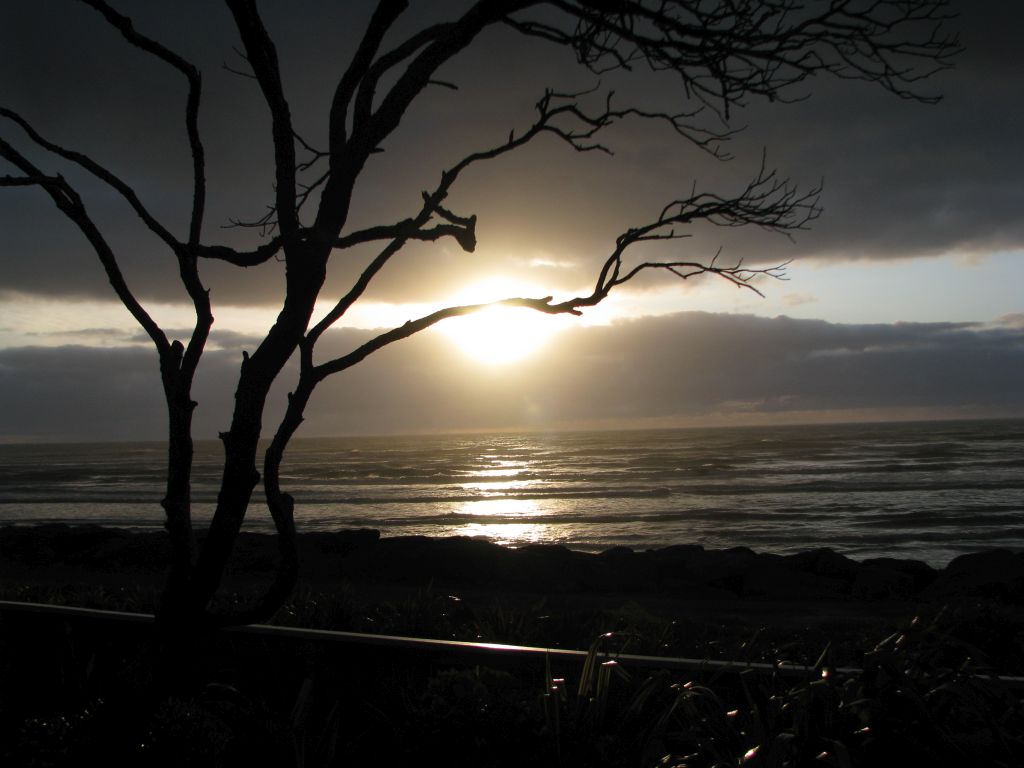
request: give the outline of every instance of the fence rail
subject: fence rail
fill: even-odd
[[[225,632],[292,640],[365,647],[402,652],[454,656],[467,663],[497,663],[548,659],[569,665],[584,664],[588,651],[372,634],[259,624],[224,629]],[[631,668],[641,668],[710,673],[737,673],[745,671],[789,677],[804,678],[821,675],[821,669],[809,666],[792,664],[654,656],[622,653],[602,653],[603,658],[612,659]],[[122,612],[106,610],[0,600],[0,615],[7,612],[125,623],[141,625],[154,625],[155,617],[151,614]],[[976,675],[981,679],[993,680],[1013,688],[1024,688],[1024,676],[992,675]],[[862,671],[855,667],[831,668],[833,673],[856,674]]]

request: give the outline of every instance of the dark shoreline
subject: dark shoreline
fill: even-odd
[[[1007,633],[992,661],[1014,655],[1024,635],[1024,554],[995,549],[959,557],[940,570],[919,561],[884,558],[856,561],[824,548],[785,556],[737,548],[710,551],[694,544],[639,552],[617,547],[595,555],[555,545],[534,545],[512,550],[477,538],[382,537],[374,529],[299,534],[300,578],[291,600],[274,620],[279,623],[337,629],[583,648],[601,632],[625,628],[646,636],[644,651],[711,657],[740,652],[754,634],[763,636],[761,658],[769,660],[791,647],[791,661],[810,660],[826,645],[846,650],[847,661],[919,615],[934,615],[951,606],[966,629],[991,621]],[[167,536],[161,531],[132,531],[94,526],[45,525],[0,527],[0,598],[150,612],[155,606],[168,564]],[[276,561],[276,542],[272,534],[242,533],[227,572],[221,599],[244,603],[271,581]],[[671,642],[653,639],[658,635],[673,636]]]
[[[914,559],[878,558],[855,560],[825,547],[788,555],[757,552],[745,547],[715,550],[691,543],[639,551],[620,546],[598,553],[573,550],[561,545],[530,545],[513,549],[476,538],[404,536],[382,537],[374,528],[298,534],[302,583],[323,586],[342,583],[383,586],[480,590],[528,594],[645,595],[693,601],[790,600],[857,602],[897,601],[936,602],[967,597],[989,598],[1024,605],[1024,553],[995,549],[960,555],[940,569]],[[51,525],[0,527],[0,581],[9,584],[21,578],[54,583],[73,575],[116,584],[127,576],[134,583],[159,584],[169,563],[165,532],[87,526]],[[277,555],[274,534],[242,532],[227,573],[232,588],[271,577]]]

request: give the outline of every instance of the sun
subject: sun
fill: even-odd
[[[495,307],[467,316],[446,321],[441,329],[465,354],[479,362],[495,365],[505,364],[519,361],[541,348],[555,331],[551,316],[540,314],[532,310],[519,308]]]
[[[469,315],[444,321],[438,327],[463,353],[478,362],[490,365],[504,365],[522,360],[543,347],[565,324],[565,317],[548,315],[529,309],[510,307],[492,307]],[[467,288],[455,297],[453,303],[460,304],[481,303],[507,297],[544,297],[544,291],[513,281],[495,280]]]

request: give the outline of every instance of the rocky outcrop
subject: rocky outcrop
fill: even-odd
[[[381,537],[375,529],[300,534],[299,545],[303,580],[322,585],[348,582],[462,590],[478,589],[541,594],[648,594],[683,599],[836,600],[928,600],[933,602],[965,597],[991,598],[1013,603],[1024,603],[1024,554],[997,549],[960,556],[939,571],[920,561],[888,558],[857,561],[826,548],[786,556],[756,552],[744,547],[713,550],[697,545],[679,545],[641,552],[619,546],[598,554],[575,551],[559,545],[530,545],[515,550],[472,538]],[[100,574],[148,573],[157,578],[168,565],[167,541],[163,532],[134,532],[90,526],[40,526],[0,528],[0,563],[40,570],[49,566],[76,568]],[[276,544],[273,536],[247,533],[241,536],[228,571],[234,578],[263,577],[276,567]]]
[[[1024,603],[1024,553],[1016,553],[1003,549],[996,549],[962,555],[952,560],[936,579],[923,590],[924,597],[935,600],[965,597],[977,597],[998,599],[1005,602]]]

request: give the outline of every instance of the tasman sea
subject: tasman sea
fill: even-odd
[[[826,546],[855,558],[887,556],[919,559],[940,567],[958,554],[995,547],[1024,551],[1024,421],[945,422],[588,432],[295,439],[286,454],[281,486],[294,496],[300,532],[365,527],[380,529],[382,535],[476,536],[509,546],[548,542],[590,552],[622,545],[639,550],[693,542],[713,549],[738,546],[784,554]],[[0,524],[69,523],[152,529],[161,527],[165,448],[159,443],[0,445]],[[196,520],[209,519],[215,504],[221,446],[211,440],[197,445],[193,498]],[[273,531],[258,487],[245,530]]]

